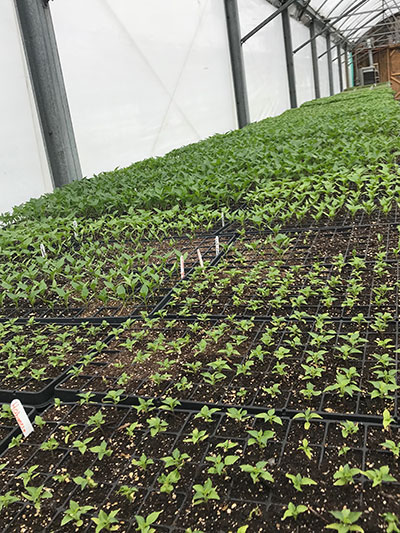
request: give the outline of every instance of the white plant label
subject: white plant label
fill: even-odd
[[[200,249],[197,249],[197,254],[200,266],[203,268],[204,268],[204,264],[202,256]]]
[[[225,213],[221,212],[221,215],[222,227],[226,226],[225,225],[224,214]]]
[[[72,225],[74,229],[74,235],[77,240],[78,236],[76,229],[77,231],[78,224],[76,220],[75,219],[72,223]]]
[[[11,403],[11,410],[24,436],[26,437],[34,431],[32,424],[22,404],[19,399],[14,399]]]
[[[42,257],[45,258],[47,257],[47,255],[45,247],[43,243],[40,244],[40,249]]]
[[[217,235],[215,238],[215,244],[216,256],[218,256],[220,252],[220,243],[219,238]]]
[[[185,271],[184,258],[182,254],[180,257],[180,267],[181,279],[184,279],[185,275]]]

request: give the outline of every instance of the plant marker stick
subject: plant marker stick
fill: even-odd
[[[216,256],[218,256],[220,252],[220,246],[219,237],[217,236],[216,235],[215,240]]]
[[[72,224],[72,225],[74,229],[74,234],[75,238],[79,238],[78,237],[76,230],[78,226],[78,224],[76,220],[74,220]]]
[[[23,406],[19,399],[14,399],[11,403],[11,410],[24,436],[26,437],[34,431],[33,427]]]
[[[225,213],[221,212],[222,227],[226,226],[225,225],[224,214]]]
[[[40,249],[42,257],[45,258],[47,257],[47,255],[45,247],[43,243],[40,244]]]
[[[204,265],[202,255],[200,250],[198,247],[197,252],[197,254],[200,266],[202,267],[200,268],[204,268]]]
[[[184,258],[182,254],[180,257],[180,265],[181,275],[181,279],[184,279],[185,275],[185,273]]]

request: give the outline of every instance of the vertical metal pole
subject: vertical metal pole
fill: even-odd
[[[339,82],[340,92],[343,92],[343,81],[342,64],[341,55],[342,57],[342,52],[340,44],[338,44],[337,47],[337,58],[338,64]]]
[[[294,61],[292,41],[291,33],[290,20],[288,9],[285,9],[282,13],[282,17],[283,33],[285,49],[286,61],[288,78],[290,101],[291,108],[297,108],[296,82],[295,77]]]
[[[320,98],[320,92],[319,73],[318,60],[317,45],[315,37],[315,20],[313,19],[310,26],[310,38],[312,39],[311,43],[312,59],[313,73],[314,83],[315,97],[316,99]]]
[[[40,121],[50,168],[54,185],[59,187],[82,177],[80,163],[67,98],[50,10],[46,0],[14,0],[20,28]]]
[[[349,57],[348,44],[346,43],[344,47],[345,61],[345,72],[346,84],[346,88],[349,89],[350,88],[349,69]]]
[[[250,123],[247,89],[244,68],[243,54],[242,50],[239,17],[237,0],[224,0],[226,20],[229,44],[231,64],[235,96],[238,123],[239,129]]]
[[[328,32],[326,37],[327,45],[327,57],[328,67],[329,87],[331,97],[334,93],[333,73],[332,70],[332,63],[331,42],[331,37],[329,32]]]

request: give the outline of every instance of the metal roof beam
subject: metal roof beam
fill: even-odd
[[[357,9],[366,3],[369,0],[361,0],[361,1],[340,15],[337,20],[338,21],[346,17],[348,13],[354,12]],[[316,34],[313,38],[311,38],[306,41],[301,45],[294,50],[293,49],[293,54],[295,54],[307,45],[314,39],[321,35],[325,32],[325,29]]]
[[[272,14],[259,24],[252,30],[241,39],[241,44],[244,44],[245,42],[268,24],[283,12],[295,2],[298,0],[288,0],[282,5]]]

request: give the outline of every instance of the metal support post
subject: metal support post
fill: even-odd
[[[240,27],[237,0],[224,0],[226,20],[229,44],[233,80],[237,115],[239,129],[250,123],[247,90],[244,68],[243,55],[240,37]]]
[[[319,72],[318,61],[317,48],[317,44],[314,38],[315,34],[315,20],[313,19],[310,26],[310,33],[311,43],[312,59],[313,73],[314,83],[315,97],[316,99],[320,98],[320,91]]]
[[[286,59],[288,79],[290,102],[291,108],[296,108],[297,106],[296,84],[295,75],[294,62],[292,40],[291,34],[290,19],[289,14],[287,9],[282,12],[282,17],[283,33]]]
[[[345,72],[346,84],[346,88],[349,89],[350,88],[349,69],[349,57],[348,44],[346,43],[344,47],[345,63]]]
[[[327,57],[328,67],[329,87],[331,97],[334,93],[334,84],[333,80],[332,63],[331,42],[331,36],[329,32],[328,31],[326,39],[327,43]]]
[[[339,82],[340,92],[343,92],[343,82],[342,63],[341,59],[342,53],[342,52],[340,44],[338,44],[337,47],[337,54],[338,64]]]
[[[55,187],[60,187],[82,177],[80,163],[67,98],[50,10],[47,0],[14,0],[33,88],[53,182]]]

